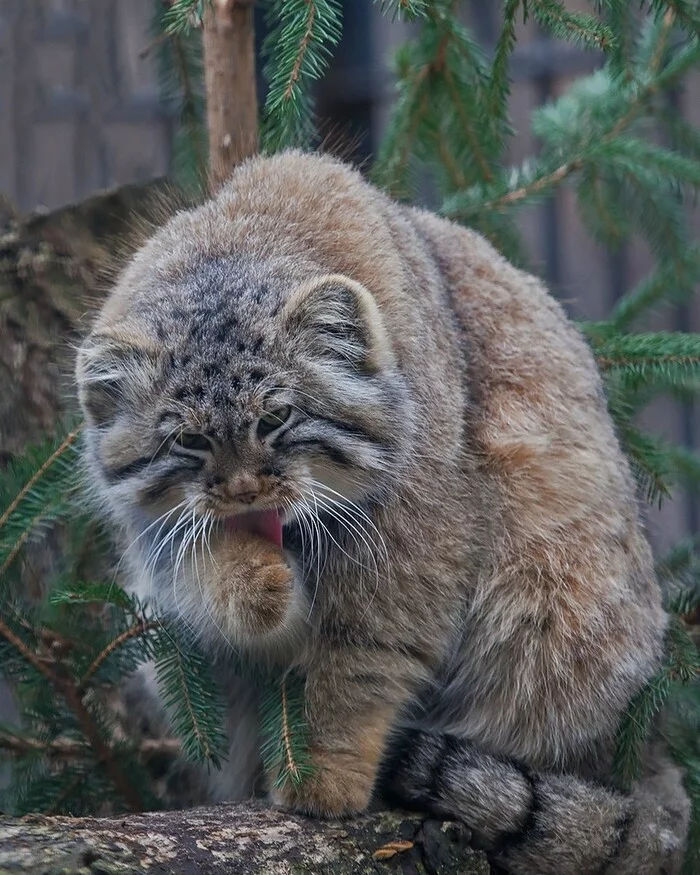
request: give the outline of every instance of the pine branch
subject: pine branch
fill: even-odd
[[[342,28],[342,12],[338,0],[272,0],[268,13],[269,33],[263,45],[263,54],[266,59],[264,73],[269,85],[263,122],[263,143],[267,151],[277,151],[286,147],[309,145],[313,131],[312,104],[309,90],[313,82],[321,77],[326,70],[332,50],[340,40]]]
[[[113,653],[136,637],[142,638],[150,631],[157,629],[161,626],[160,621],[148,621],[142,618],[134,625],[120,634],[115,638],[98,654],[90,665],[78,684],[78,691],[84,692],[88,683],[104,663]]]
[[[7,728],[0,728],[0,750],[4,750],[16,756],[39,753],[52,759],[67,759],[76,758],[94,761],[94,752],[90,746],[70,739],[60,738],[49,740],[38,739],[16,733]],[[160,755],[175,757],[182,753],[182,747],[178,739],[166,738],[145,739],[140,742],[134,753],[145,759]]]
[[[183,639],[177,636],[174,629],[161,627],[155,646],[155,668],[159,689],[165,705],[174,715],[173,726],[186,754],[191,760],[213,764],[218,768],[225,749],[224,722],[224,709],[220,691],[209,675],[207,660],[190,644],[186,648]]]

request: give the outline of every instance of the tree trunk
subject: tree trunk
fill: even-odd
[[[459,824],[422,819],[417,815],[380,812],[341,822],[324,822],[277,811],[255,804],[238,804],[188,810],[150,813],[116,818],[78,818],[30,816],[20,819],[0,818],[0,872],[47,875],[123,875],[152,872],[161,875],[297,875],[376,875],[383,872],[419,875],[488,875],[490,870],[484,855],[468,847],[469,831]]]
[[[253,0],[213,0],[205,9],[203,20],[203,39],[211,186],[214,191],[227,179],[236,164],[256,153],[258,145],[258,119],[255,66]]]
[[[59,210],[22,216],[0,194],[0,380],[0,468],[29,441],[54,428],[59,415],[77,409],[73,387],[74,345],[88,326],[93,312],[101,305],[108,275],[120,266],[126,245],[139,229],[176,209],[175,199],[162,179],[139,185],[129,185],[99,194]]]

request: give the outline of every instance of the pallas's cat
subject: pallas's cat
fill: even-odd
[[[689,810],[679,771],[651,745],[639,781],[629,794],[615,788],[610,775],[615,733],[626,706],[659,666],[666,620],[647,542],[640,528],[633,482],[610,421],[598,373],[587,345],[537,279],[516,269],[475,232],[391,201],[347,167],[326,157],[289,153],[245,162],[213,200],[174,216],[139,250],[118,279],[79,354],[77,372],[87,427],[87,458],[91,480],[123,539],[130,587],[164,614],[176,614],[197,633],[213,657],[227,649],[303,671],[314,776],[297,789],[272,790],[273,801],[312,814],[333,817],[363,810],[374,796],[464,821],[497,867],[512,873],[672,873],[680,866]],[[208,783],[209,799],[245,799],[259,774],[255,691],[230,678],[231,758]]]

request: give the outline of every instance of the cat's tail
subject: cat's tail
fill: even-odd
[[[680,770],[667,760],[636,785],[628,795],[576,777],[532,771],[510,759],[481,753],[468,741],[446,734],[407,729],[392,747],[382,770],[380,793],[395,804],[424,811],[435,816],[463,821],[471,829],[475,845],[485,848],[494,867],[518,875],[674,875],[681,870],[691,808]]]

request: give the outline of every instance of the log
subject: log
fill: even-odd
[[[240,803],[180,811],[168,811],[107,818],[80,818],[29,816],[19,819],[0,817],[0,873],[30,873],[34,875],[135,875],[142,872],[163,875],[332,875],[380,875],[384,872],[405,875],[488,875],[490,869],[484,854],[469,847],[469,830],[461,824],[425,819],[419,815],[383,811],[365,815],[349,821],[320,821],[271,809],[260,803]]]

